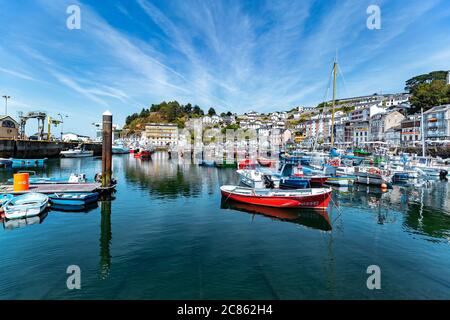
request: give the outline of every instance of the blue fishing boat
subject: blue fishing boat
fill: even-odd
[[[310,187],[310,181],[309,179],[305,179],[300,177],[291,176],[289,177],[284,177],[280,178],[280,188],[283,189],[304,189]]]
[[[98,193],[56,193],[49,196],[50,202],[53,204],[61,206],[61,205],[66,206],[84,206],[91,203],[98,201]]]
[[[10,159],[12,162],[12,168],[34,167],[42,167],[46,164],[47,158],[39,159],[22,159],[12,158]]]

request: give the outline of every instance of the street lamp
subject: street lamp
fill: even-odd
[[[67,115],[63,115],[60,113],[57,114],[60,116],[61,120],[61,142],[63,139],[63,125],[64,123],[63,116],[67,118],[69,116]]]
[[[7,95],[3,95],[3,97],[5,100],[5,115],[7,115],[7,105],[8,99],[12,98],[11,97]]]

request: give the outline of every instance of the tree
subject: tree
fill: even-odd
[[[432,107],[444,104],[450,103],[450,85],[446,85],[445,81],[439,80],[434,80],[429,83],[421,83],[414,89],[414,93],[411,99],[412,108],[410,109],[410,113],[417,113],[422,107],[426,111]]]
[[[208,114],[210,116],[216,115],[216,113],[215,109],[211,107],[210,109],[209,107]]]
[[[192,105],[189,103],[185,105],[184,108],[185,113],[190,114],[192,111]]]
[[[229,110],[226,114],[228,116],[232,116],[232,114]]]
[[[195,105],[193,109],[193,114],[198,115],[204,115],[204,113],[202,109],[197,105]]]
[[[447,71],[434,71],[427,74],[424,74],[416,76],[410,79],[405,82],[405,90],[414,95],[420,84],[426,84],[436,80],[445,81],[447,76]]]

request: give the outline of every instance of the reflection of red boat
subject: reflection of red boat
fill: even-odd
[[[228,185],[220,187],[222,195],[228,199],[250,204],[273,207],[288,208],[301,208],[326,209],[331,198],[332,188],[326,188],[305,189],[291,190],[258,189],[254,189],[237,186]]]
[[[267,167],[274,167],[276,164],[277,160],[260,157],[260,158],[257,159],[258,163],[262,166]]]
[[[153,153],[153,151],[147,150],[141,150],[143,151],[138,151],[140,152],[134,154],[135,159],[136,158],[145,159],[151,159],[151,157]]]
[[[221,209],[231,209],[246,212],[252,214],[259,214],[264,216],[273,218],[278,220],[291,222],[318,229],[328,231],[332,229],[328,214],[326,210],[305,209],[291,208],[281,208],[260,206],[228,200],[223,196],[221,204]]]

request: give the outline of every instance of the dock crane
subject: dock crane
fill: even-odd
[[[63,122],[62,120],[53,119],[52,117],[48,116],[47,121],[48,119],[48,130],[47,141],[50,141],[51,139],[51,125],[57,126]]]
[[[39,138],[40,140],[44,140],[44,126],[45,120],[47,116],[46,112],[38,111],[31,111],[24,115],[23,112],[19,112],[20,126],[20,138],[23,139],[25,138],[25,130],[26,122],[30,119],[37,119],[38,121],[38,132]]]

